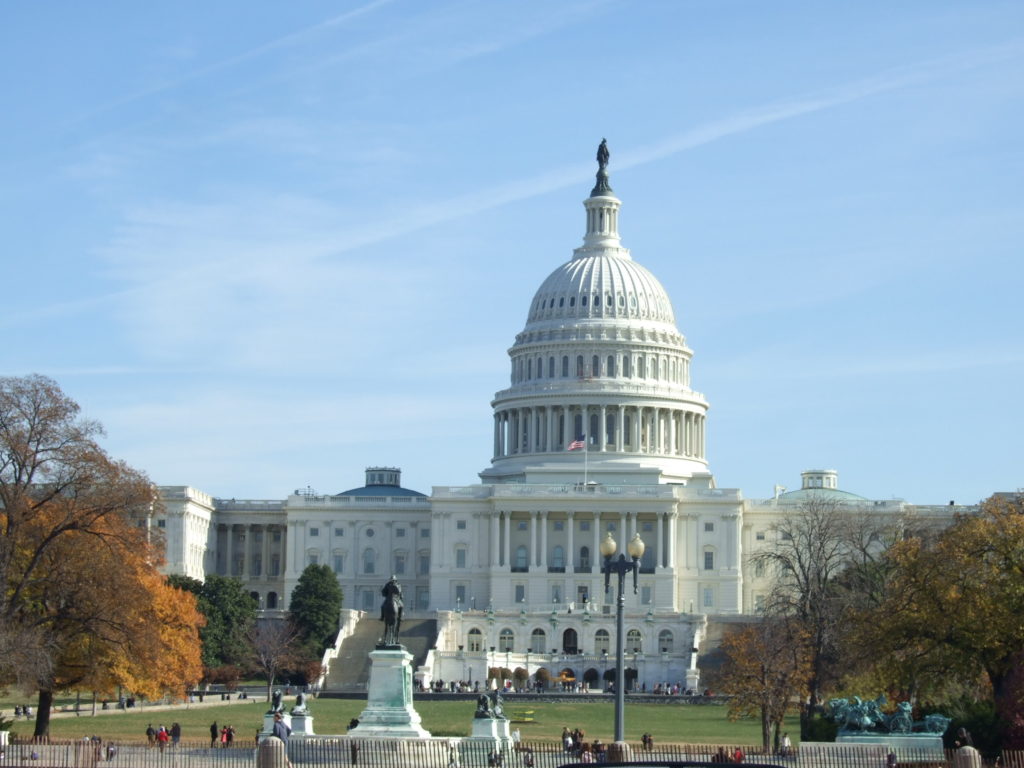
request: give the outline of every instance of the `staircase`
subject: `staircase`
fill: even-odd
[[[369,681],[370,663],[369,654],[374,650],[383,630],[383,625],[374,613],[368,613],[360,619],[351,635],[344,639],[336,658],[331,662],[321,695],[328,695],[332,692],[365,692]],[[425,662],[428,651],[436,644],[438,632],[436,619],[421,619],[409,618],[403,620],[398,640],[414,658],[412,662],[413,671]]]

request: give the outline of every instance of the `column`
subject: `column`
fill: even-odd
[[[491,560],[494,565],[499,566],[503,565],[499,550],[500,542],[500,533],[501,515],[500,511],[492,511],[491,518]]]
[[[500,455],[500,445],[499,441],[500,429],[500,414],[496,413],[494,416],[494,426],[493,449],[493,455],[496,457]]]
[[[261,560],[261,575],[265,578],[269,575],[270,561],[270,541],[272,537],[271,530],[269,525],[263,525],[263,534]]]
[[[547,421],[548,425],[547,432],[547,451],[552,453],[555,449],[555,436],[556,432],[555,425],[555,407],[550,405],[547,408]]]
[[[530,526],[529,549],[529,562],[531,566],[535,566],[539,564],[538,558],[537,535],[537,520],[538,512],[535,510],[530,512],[531,517]]]
[[[591,553],[591,560],[592,564],[597,566],[597,571],[600,571],[600,567],[602,562],[600,550],[601,532],[601,521],[599,512],[593,512],[593,545]]]
[[[510,555],[511,521],[511,511],[504,511],[501,515],[504,525],[503,560],[503,565],[507,568],[511,568]]]
[[[666,514],[663,510],[656,512],[656,523],[655,527],[656,533],[654,545],[655,547],[655,565],[658,569],[663,568],[665,564],[664,560],[665,548],[664,542],[665,536],[665,526]]]
[[[669,437],[668,441],[669,445],[669,450],[666,452],[672,455],[677,455],[676,444],[676,424],[677,412],[673,410],[669,410]]]
[[[233,555],[234,549],[233,532],[234,526],[230,523],[227,527],[227,545],[226,549],[227,565],[227,576],[230,577],[234,575],[233,570]]]
[[[642,440],[643,436],[643,426],[642,428],[644,406],[636,406],[635,431],[635,436],[634,443],[636,452],[643,452],[643,444]]]
[[[574,513],[570,510],[567,514],[566,528],[567,526],[567,556],[566,561],[568,575],[574,573],[575,558],[574,553]]]
[[[607,406],[602,404],[600,407],[598,431],[599,439],[599,449],[601,452],[605,452],[608,439],[606,432],[607,424]]]
[[[540,513],[540,524],[541,544],[539,550],[539,564],[542,569],[546,570],[547,566],[547,536],[549,520],[549,514],[546,510]]]
[[[584,404],[580,405],[581,419],[581,431],[587,443],[587,449],[589,449],[592,437],[589,430],[589,405]],[[575,439],[574,435],[571,439]]]
[[[617,423],[615,447],[616,452],[620,453],[624,451],[625,420],[625,407],[619,404],[617,412]]]
[[[615,557],[619,554],[617,553],[626,552],[626,545],[628,544],[627,531],[627,517],[625,512],[621,512],[619,517],[618,534],[618,540],[619,547]]]
[[[668,514],[668,531],[666,551],[667,561],[667,566],[676,569],[675,556],[675,546],[677,534],[678,513],[673,511]]]

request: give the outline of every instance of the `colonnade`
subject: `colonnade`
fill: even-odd
[[[279,525],[243,524],[222,524],[217,526],[218,538],[217,545],[220,545],[220,534],[224,532],[224,568],[217,567],[217,571],[229,576],[239,577],[246,580],[261,578],[275,578],[284,575],[285,553],[283,541],[272,542],[275,533],[282,533],[283,527]]]
[[[512,569],[512,540],[513,522],[524,521],[525,515],[529,515],[529,527],[527,545],[529,556],[528,570],[548,571],[549,531],[553,521],[562,521],[566,556],[564,563],[566,573],[575,573],[577,568],[589,568],[595,572],[601,571],[600,545],[607,523],[615,522],[615,538],[620,552],[625,552],[627,543],[646,521],[653,523],[653,532],[641,532],[656,568],[663,568],[675,565],[678,515],[673,511],[663,511],[655,514],[631,512],[553,512],[533,510],[526,513],[498,510],[491,515],[490,528],[491,552],[498,555],[491,560],[500,568]],[[589,545],[589,564],[581,562],[579,549]],[[584,522],[589,524],[590,531],[580,531],[577,539],[577,527]]]
[[[494,457],[499,458],[513,455],[562,451],[581,435],[586,437],[589,451],[600,452],[636,453],[705,458],[705,414],[696,411],[645,405],[567,404],[507,408],[494,413]]]

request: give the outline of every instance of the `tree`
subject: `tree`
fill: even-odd
[[[263,673],[267,681],[267,701],[270,701],[275,678],[279,671],[285,668],[294,658],[295,646],[299,638],[299,633],[290,622],[270,619],[258,621],[251,626],[247,637],[252,648],[253,660],[256,665]]]
[[[722,645],[725,661],[718,678],[722,692],[731,696],[728,704],[730,718],[759,716],[762,728],[762,744],[765,749],[779,745],[780,731],[785,716],[808,684],[812,669],[806,629],[793,617],[766,617],[760,621],[732,631],[723,640]]]
[[[4,679],[39,691],[35,736],[46,735],[54,692],[80,684],[104,691],[117,684],[128,684],[145,691],[180,694],[198,674],[189,650],[195,648],[200,619],[189,597],[163,591],[159,556],[148,537],[148,527],[137,525],[151,514],[156,494],[144,475],[109,457],[95,441],[103,432],[97,423],[79,418],[79,408],[52,380],[39,376],[0,379],[0,625],[0,644],[36,648],[33,652],[22,651],[0,664]]]
[[[319,657],[331,643],[336,633],[343,603],[343,592],[333,571],[327,565],[311,564],[303,571],[293,592],[289,603],[291,620],[301,635],[302,641],[309,654]]]
[[[888,643],[890,660],[912,658],[945,675],[985,675],[999,714],[1009,728],[1004,748],[1024,746],[1024,727],[1021,703],[1024,685],[1019,671],[1024,660],[1024,524],[1024,495],[997,495],[983,502],[979,514],[962,518],[932,541],[917,536],[894,546],[891,556],[897,568],[888,600],[861,625],[879,627],[877,641]]]
[[[245,663],[251,656],[252,650],[249,635],[257,614],[257,603],[245,589],[242,580],[210,573],[204,582],[180,575],[173,575],[167,578],[172,586],[191,592],[197,596],[199,609],[207,621],[201,632],[203,665],[209,669],[224,665],[236,665]]]

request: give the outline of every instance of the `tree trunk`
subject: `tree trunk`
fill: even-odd
[[[53,690],[40,690],[39,695],[33,738],[46,738],[48,734],[51,712],[53,701]]]
[[[766,708],[762,706],[761,713],[762,747],[767,750],[770,746],[771,740],[771,724],[768,712]]]

